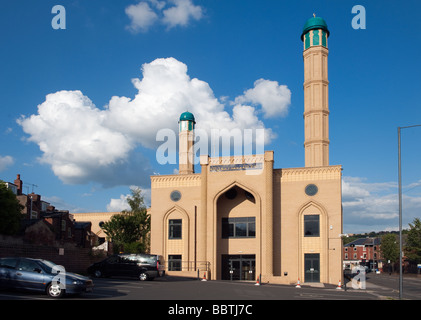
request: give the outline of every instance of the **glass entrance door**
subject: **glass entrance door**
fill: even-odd
[[[241,280],[241,260],[239,259],[230,259],[229,262],[230,280]]]
[[[255,255],[222,255],[222,280],[255,280]]]
[[[242,280],[255,280],[255,262],[254,255],[252,259],[247,258],[243,259],[242,258],[241,279]]]
[[[304,255],[305,265],[305,282],[320,282],[320,254],[306,254]]]

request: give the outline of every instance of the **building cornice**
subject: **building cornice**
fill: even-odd
[[[183,175],[169,175],[155,176],[151,176],[151,188],[161,188],[188,187],[201,186],[201,174],[185,174]]]
[[[280,178],[282,182],[309,181],[320,180],[330,180],[341,179],[342,171],[342,165],[336,165],[334,166],[310,167],[298,168],[276,169],[274,171],[275,177]]]
[[[263,154],[260,154],[256,155],[247,155],[235,156],[215,157],[211,157],[209,160],[209,164],[212,165],[217,165],[238,164],[242,164],[259,163],[263,163],[265,160],[265,155]]]

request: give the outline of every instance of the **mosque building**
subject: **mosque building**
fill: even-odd
[[[165,257],[168,274],[197,275],[214,280],[247,280],[286,284],[297,283],[321,283],[338,284],[342,279],[342,209],[341,186],[342,166],[329,164],[328,44],[329,31],[326,23],[321,17],[312,17],[306,23],[302,32],[304,69],[304,131],[305,167],[293,168],[274,168],[274,151],[266,151],[262,154],[220,157],[200,156],[200,174],[193,171],[195,116],[189,112],[184,112],[179,118],[179,174],[167,175],[156,175],[151,177],[151,252]]]

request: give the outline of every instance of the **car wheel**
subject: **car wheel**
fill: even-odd
[[[145,281],[149,279],[147,278],[149,278],[147,273],[143,272],[141,274],[140,272],[139,279],[141,281]]]
[[[98,278],[102,277],[102,272],[99,270],[95,270],[93,274],[96,278]]]
[[[64,294],[64,289],[61,288],[59,284],[51,283],[48,286],[46,291],[48,296],[52,298],[61,298]]]

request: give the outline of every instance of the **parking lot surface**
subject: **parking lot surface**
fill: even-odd
[[[314,286],[302,285],[300,289],[292,285],[263,284],[257,287],[254,282],[208,281],[202,281],[195,279],[172,277],[157,278],[153,281],[141,281],[130,278],[104,278],[94,279],[94,289],[92,293],[88,293],[77,296],[67,296],[64,300],[76,299],[93,300],[214,300],[220,301],[225,300],[330,300],[366,300],[399,299],[399,278],[395,275],[390,276],[385,274],[367,274],[366,290],[358,289],[353,289],[349,281],[339,291],[335,285],[322,285]],[[416,300],[421,299],[421,278],[413,277],[404,277],[403,299]],[[5,300],[45,300],[51,300],[46,295],[14,291],[8,291],[2,290],[0,294],[0,299]]]
[[[153,311],[154,315],[160,319],[184,318],[219,319],[262,319],[266,316],[277,314],[282,310],[294,311],[301,317],[306,314],[311,316],[315,309],[307,306],[316,301],[318,309],[321,305],[321,301],[327,301],[326,310],[333,312],[332,303],[347,303],[347,300],[366,308],[371,302],[395,300],[399,299],[399,280],[398,276],[367,274],[366,289],[353,289],[350,281],[339,290],[336,285],[321,285],[311,286],[302,284],[300,288],[290,285],[263,284],[257,287],[254,282],[218,281],[202,281],[195,279],[172,277],[157,278],[153,281],[141,281],[131,278],[106,278],[94,279],[94,289],[92,293],[87,293],[77,296],[67,296],[61,299],[61,310],[65,310],[66,315],[72,314],[77,315],[83,310],[83,316],[108,317],[110,310],[119,309],[131,314],[132,312],[141,314],[146,311]],[[17,300],[20,307],[23,300],[30,301],[39,306],[38,301],[58,301],[41,294],[3,290],[0,293],[0,300]],[[421,278],[413,277],[404,277],[404,300],[421,300]],[[20,311],[29,315],[33,312],[33,308],[23,308],[19,307]],[[79,302],[68,308],[67,301]],[[101,304],[91,303],[99,300]],[[380,310],[389,310],[387,307]]]

